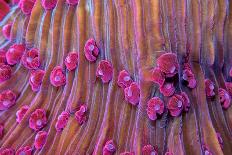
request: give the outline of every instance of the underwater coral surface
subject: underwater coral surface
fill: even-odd
[[[0,155],[30,155],[34,154],[47,155],[161,155],[232,155],[232,109],[231,105],[232,85],[232,1],[228,0],[0,0]]]

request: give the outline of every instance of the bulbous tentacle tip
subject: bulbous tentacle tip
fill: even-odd
[[[1,83],[11,78],[12,72],[12,70],[10,65],[0,64],[0,83]]]
[[[51,10],[55,8],[57,4],[57,0],[41,0],[43,8],[46,10]]]
[[[15,154],[15,150],[13,148],[9,147],[7,148],[1,148],[0,150],[0,154],[3,155],[14,155]]]
[[[60,132],[64,129],[68,122],[68,120],[70,116],[70,114],[68,112],[64,111],[58,116],[55,126],[57,132]]]
[[[205,79],[204,81],[205,85],[205,92],[207,97],[210,98],[214,97],[215,95],[215,91],[214,93],[215,86],[213,82],[209,79]]]
[[[9,90],[5,90],[0,93],[0,111],[8,110],[10,108],[16,104],[16,97],[17,97],[15,93],[11,90],[7,89]]]
[[[96,76],[100,78],[101,78],[101,79],[103,83],[107,83],[111,81],[113,76],[113,67],[111,63],[109,61],[105,60],[101,60],[98,65],[96,72]]]
[[[24,116],[28,110],[29,108],[29,106],[27,105],[25,105],[21,107],[20,108],[16,113],[16,122],[19,123],[21,122],[24,117]]]
[[[34,146],[37,150],[42,148],[46,142],[48,134],[46,131],[39,131],[36,135],[34,141]]]
[[[23,146],[25,147],[21,147],[16,151],[15,155],[32,155],[33,149],[32,147],[28,146]]]
[[[13,44],[8,50],[6,53],[7,64],[8,63],[10,65],[15,65],[19,63],[21,59],[22,55],[23,56],[25,49],[25,45],[23,44]]]
[[[33,8],[36,0],[20,0],[18,4],[18,5],[23,13],[26,15],[30,15]]]
[[[47,124],[47,120],[46,111],[43,109],[36,109],[31,115],[29,119],[29,127],[35,131],[37,131],[41,129]]]
[[[69,54],[68,52],[67,58],[66,56],[64,63],[65,61],[65,65],[68,70],[68,71],[72,71],[76,69],[78,64],[78,53],[76,52],[70,52]]]
[[[21,59],[21,62],[25,68],[32,70],[32,69],[35,70],[39,68],[40,66],[39,53],[38,49],[34,48],[33,49],[26,51],[23,55]]]
[[[166,78],[167,77],[172,77],[176,75],[178,73],[179,69],[179,63],[177,57],[177,55],[173,53],[164,53],[166,54],[162,54],[161,56],[157,58],[157,67],[164,73],[165,73]]]
[[[130,85],[133,81],[131,77],[127,71],[125,70],[123,70],[119,72],[117,83],[119,87],[124,88],[131,86]]]
[[[0,22],[3,20],[6,15],[10,12],[10,8],[8,4],[3,0],[0,0]]]
[[[66,3],[70,5],[78,5],[80,0],[66,0]]]
[[[229,93],[224,89],[223,88],[219,88],[219,99],[223,109],[228,109],[231,105],[231,97]]]
[[[131,104],[135,106],[137,106],[139,104],[140,98],[140,90],[139,86],[136,82],[132,82],[128,88],[127,86],[124,90],[124,95],[126,100]]]
[[[9,40],[11,40],[11,35],[12,23],[10,23],[5,25],[4,25],[2,29],[2,33],[5,38]]]
[[[108,140],[105,144],[105,146],[103,148],[103,155],[113,155],[116,151],[116,147],[113,141],[114,140]]]
[[[147,110],[146,108],[147,114],[150,120],[154,120],[153,121],[157,119],[157,115],[162,115],[164,111],[164,102],[158,97],[154,97],[150,99],[147,103]]]
[[[58,66],[54,67],[50,75],[50,81],[53,86],[56,87],[64,86],[66,83],[66,76],[64,72],[62,67],[61,66]]]
[[[157,153],[158,149],[158,148],[151,145],[145,145],[144,147],[143,145],[142,151],[142,155],[158,155],[158,151]]]
[[[84,53],[87,60],[91,62],[95,62],[96,61],[100,51],[99,50],[99,49],[96,42],[93,38],[91,38],[87,40],[84,47]]]
[[[87,121],[87,110],[88,110],[86,105],[84,104],[82,105],[81,105],[79,109],[77,109],[79,110],[75,112],[75,117],[78,123],[81,125]]]

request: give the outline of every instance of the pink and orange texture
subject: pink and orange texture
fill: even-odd
[[[220,155],[232,155],[232,110],[231,106],[232,84],[232,47],[230,43],[232,38],[231,28],[232,22],[232,2],[223,0],[207,1],[201,0],[197,2],[193,0],[186,1],[164,0],[145,1],[139,0],[49,0],[18,0],[8,1],[0,0],[0,149],[0,155],[63,154],[83,155],[87,154],[100,155],[156,155],[160,154],[171,155],[189,154]],[[207,10],[212,13],[203,12]]]

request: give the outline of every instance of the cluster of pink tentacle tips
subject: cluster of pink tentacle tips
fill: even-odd
[[[16,43],[11,37],[12,28],[14,23],[9,23],[4,25],[1,32],[5,39],[14,43],[7,49],[0,49],[0,83],[3,84],[10,80],[14,77],[14,71],[16,65],[22,65],[30,74],[28,82],[30,86],[32,91],[39,92],[41,86],[44,80],[44,76],[48,73],[47,72],[42,64],[40,57],[40,53],[39,49],[35,48],[29,48],[23,43]],[[16,150],[12,148],[0,148],[0,155],[9,155],[13,154],[20,155],[24,154],[31,155],[35,149],[41,149],[47,141],[48,131],[43,131],[43,129],[48,123],[48,118],[47,109],[39,108],[29,112],[30,105],[25,104],[18,109],[16,113],[16,121],[19,125],[23,121],[25,116],[28,112],[30,113],[28,121],[28,127],[37,132],[34,139],[32,146],[27,146],[21,147]],[[0,92],[0,111],[5,111],[13,107],[17,102],[18,96],[19,98],[19,93],[8,89]],[[66,77],[65,68],[59,66],[55,66],[52,70],[50,74],[50,83],[55,87],[60,87],[66,85]],[[15,0],[11,3],[18,6],[24,15],[30,16],[33,8],[37,0]],[[78,52],[74,51],[70,51],[64,61],[65,66],[68,71],[73,71],[77,68],[78,62]],[[55,125],[54,126],[57,132],[61,132],[65,127],[67,125],[70,114],[64,110],[58,117]],[[86,114],[87,106],[83,105],[76,113],[77,123],[83,124],[87,118]],[[0,21],[4,19],[10,11],[9,5],[4,1],[0,0]],[[42,0],[41,3],[42,7],[47,11],[54,9],[57,4],[57,0]],[[79,0],[68,0],[65,2],[69,5],[77,5],[79,2]],[[4,124],[0,124],[0,138],[3,138],[4,134]],[[98,53],[94,55],[97,57]]]
[[[191,66],[189,62],[185,60],[182,67],[182,75],[178,76],[176,75],[180,73],[180,68],[176,53],[165,53],[158,57],[156,62],[157,66],[152,70],[151,74],[151,81],[155,83],[159,88],[161,94],[165,97],[170,97],[167,104],[167,108],[171,116],[179,116],[183,110],[184,111],[187,112],[190,107],[190,100],[186,92],[180,91],[179,94],[176,90],[177,84],[176,82],[179,76],[184,84],[190,89],[194,89],[197,85],[197,81],[193,72]],[[148,117],[152,120],[156,120],[157,116],[161,115],[164,111],[165,106],[164,101],[158,97],[154,97],[148,101],[147,106],[147,111]],[[231,102],[229,93],[223,88],[219,88],[219,95],[221,104],[224,109],[226,109],[230,106]],[[212,97],[215,95],[214,88],[214,84],[210,79],[205,79],[205,92],[207,97]],[[226,87],[230,87],[230,83],[228,82]]]
[[[152,70],[151,75],[151,81],[155,83],[159,88],[161,94],[163,94],[163,97],[168,97],[169,99],[167,105],[165,105],[163,100],[159,97],[158,96],[154,97],[148,101],[147,106],[147,113],[148,117],[152,120],[156,120],[157,116],[161,116],[164,112],[166,106],[171,116],[178,116],[183,112],[181,111],[185,111],[187,112],[190,106],[190,101],[188,96],[185,92],[181,91],[178,93],[176,90],[177,84],[176,82],[178,78],[177,74],[179,73],[180,68],[179,63],[177,57],[177,55],[173,53],[164,53],[158,57],[156,62],[157,66]],[[195,88],[196,86],[196,80],[189,64],[185,62],[183,69],[183,80],[187,81],[189,85],[186,85],[190,88]]]

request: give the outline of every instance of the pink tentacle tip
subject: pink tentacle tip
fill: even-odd
[[[77,112],[76,110],[75,117],[75,118],[80,125],[84,124],[83,123],[87,121],[87,106],[85,105],[81,105],[81,106]]]
[[[103,60],[101,60],[98,65],[96,72],[96,76],[101,78],[101,79],[103,83],[107,83],[112,79],[113,75],[113,69],[112,65],[109,61]]]
[[[209,79],[205,79],[204,83],[205,81],[205,90],[206,96],[210,98],[211,97],[215,96],[215,91],[214,93],[215,86],[213,82]]]
[[[182,79],[187,82],[187,86],[190,88],[192,88],[192,89],[196,87],[197,83],[195,76],[192,71],[189,64],[187,62],[185,65],[184,63],[183,76],[182,74]]]
[[[123,71],[119,71],[121,72],[119,73],[117,83],[119,87],[124,88],[129,87],[132,82],[133,82],[132,78],[131,78],[129,73],[125,70],[121,70]]]
[[[230,107],[231,103],[231,99],[230,95],[225,89],[221,88],[219,88],[219,99],[221,104],[224,109],[228,109]]]
[[[114,140],[110,140],[106,142],[104,147],[103,148],[103,155],[113,155],[116,151],[116,147],[113,141]]]
[[[160,85],[160,89],[159,87],[161,93],[165,96],[168,97],[172,96],[174,94],[175,90],[174,83],[166,82],[161,86]]]
[[[0,94],[0,110],[6,110],[15,105],[16,103],[16,95],[13,91],[9,90],[4,90],[6,91],[2,91]]]
[[[11,78],[12,72],[11,66],[3,64],[0,64],[0,83],[1,83]]]
[[[34,147],[37,149],[41,149],[44,145],[46,142],[48,134],[46,131],[40,131],[36,134],[34,142]]]
[[[42,5],[45,10],[51,10],[55,8],[57,4],[57,0],[42,0]]]
[[[21,107],[16,113],[16,122],[20,123],[22,120],[24,116],[29,108],[29,106],[27,105],[25,105]]]
[[[178,72],[179,68],[179,64],[178,62],[177,55],[172,53],[166,53],[164,54],[163,54],[159,57],[157,59],[157,67],[164,73],[165,73],[166,78],[167,77],[171,77],[175,76]]]
[[[164,103],[161,99],[157,97],[154,97],[150,99],[147,104],[147,110],[146,108],[147,114],[150,120],[156,120],[157,118],[157,114],[159,115],[163,114],[164,110]]]
[[[13,148],[7,147],[9,148],[1,148],[0,151],[0,155],[14,155],[15,154],[15,150]]]
[[[58,87],[62,86],[66,84],[66,77],[63,71],[62,67],[58,66],[56,66],[52,71],[50,75],[50,81],[53,86]]]
[[[45,71],[39,69],[35,71],[32,71],[30,75],[29,82],[30,85],[32,90],[36,92],[39,91],[40,88],[45,74]]]
[[[140,100],[140,89],[137,83],[136,82],[132,82],[129,87],[125,88],[124,91],[125,99],[130,103],[133,105],[138,105],[138,104]]]
[[[183,103],[184,109],[184,111],[187,111],[185,112],[189,111],[190,105],[190,100],[188,96],[185,92],[181,92],[181,96],[184,104]]]
[[[20,0],[18,4],[18,5],[22,11],[25,15],[30,15],[36,1],[37,0]]]
[[[0,124],[0,139],[3,137],[4,133],[4,125],[2,124]]]
[[[29,119],[29,127],[34,130],[37,131],[43,128],[47,123],[46,111],[43,109],[36,109],[31,115]]]
[[[164,85],[165,81],[165,74],[158,68],[154,68],[152,72],[151,78],[153,82],[159,85],[160,86]]]
[[[188,111],[190,106],[190,101],[186,93],[185,92],[181,92],[181,94],[180,95],[176,94],[169,99],[167,107],[171,115],[171,116],[175,117],[180,115],[182,111],[183,110]]]
[[[25,68],[26,67],[28,69],[38,69],[40,65],[39,54],[38,49],[34,48],[24,53],[21,59],[21,61]]]
[[[11,36],[12,23],[10,23],[5,25],[4,25],[2,29],[2,33],[5,38],[9,40],[12,38],[10,38]]]
[[[10,12],[10,8],[8,4],[3,0],[0,0],[0,21],[2,21],[6,15]]]
[[[64,111],[63,111],[58,117],[57,121],[55,125],[56,130],[59,132],[61,132],[65,127],[67,125],[70,114],[68,112]]]
[[[7,64],[6,55],[6,53],[7,51],[3,49],[0,49],[0,64]]]
[[[33,151],[32,147],[28,146],[25,146],[20,148],[16,151],[16,155],[32,155],[32,151]]]
[[[95,41],[93,38],[89,38],[91,39],[88,39],[86,43],[85,42],[84,51],[85,56],[88,61],[92,62],[96,61],[97,58],[99,54],[99,50]]]
[[[11,46],[6,53],[7,64],[8,63],[10,65],[14,65],[18,63],[19,63],[21,58],[24,53],[25,49],[25,46],[22,44],[15,44]]]
[[[71,5],[78,5],[79,1],[80,0],[66,0],[66,4],[67,3]]]
[[[70,71],[75,70],[78,64],[78,53],[76,52],[70,52],[66,58],[65,59],[65,64],[66,68]]]
[[[158,149],[151,145],[145,145],[144,147],[143,145],[142,151],[142,155],[158,155]]]

